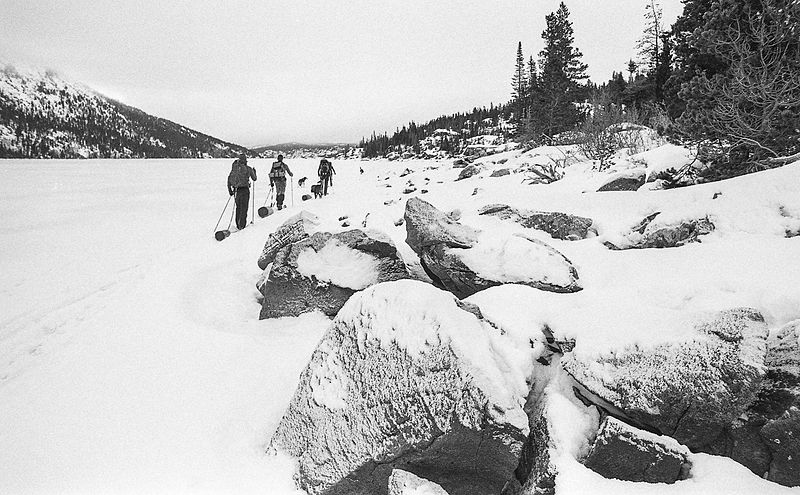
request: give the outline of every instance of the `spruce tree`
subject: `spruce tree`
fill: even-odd
[[[527,88],[528,82],[525,67],[525,63],[522,50],[521,40],[518,44],[515,69],[512,79],[512,102],[515,113],[515,121],[520,123],[524,117],[525,102],[527,94]]]
[[[581,61],[582,53],[573,46],[574,34],[567,7],[562,1],[557,11],[546,16],[546,28],[542,35],[546,45],[540,53],[540,71],[538,89],[532,103],[532,112],[536,117],[535,127],[537,132],[549,136],[574,128],[583,116],[575,104],[585,99],[585,89],[581,82],[589,77],[585,74],[588,66]]]

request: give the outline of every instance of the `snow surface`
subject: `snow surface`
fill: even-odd
[[[310,247],[301,252],[297,259],[298,272],[307,277],[314,277],[318,280],[331,283],[338,286],[355,290],[360,290],[377,283],[379,276],[379,260],[369,254],[347,247],[335,239],[330,239],[318,252]]]
[[[4,160],[0,162],[0,271],[4,276],[0,296],[0,493],[295,493],[292,460],[264,456],[264,448],[290,400],[300,374],[330,321],[319,314],[259,322],[256,262],[269,233],[300,209],[301,187],[287,188],[288,207],[217,243],[211,234],[228,197],[224,186],[231,160],[30,161]],[[470,297],[499,328],[493,333],[473,320],[461,341],[475,353],[507,366],[501,374],[487,378],[505,386],[510,407],[535,371],[530,359],[540,351],[529,342],[544,324],[583,343],[574,351],[589,354],[629,344],[646,346],[682,338],[686,320],[728,307],[749,306],[761,311],[772,331],[800,316],[800,237],[785,238],[787,230],[800,228],[800,163],[716,183],[664,191],[587,193],[600,177],[587,163],[570,158],[564,179],[550,185],[523,185],[524,174],[458,180],[450,161],[336,162],[337,180],[330,196],[301,205],[321,218],[320,230],[340,231],[339,217],[368,218],[367,226],[391,237],[412,273],[424,277],[417,258],[404,242],[406,228],[394,225],[403,215],[407,184],[430,191],[420,196],[442,210],[461,209],[463,224],[505,235],[524,234],[551,244],[575,264],[584,290],[573,294],[552,294],[521,286],[495,287]],[[565,415],[559,438],[575,447],[559,462],[558,494],[597,493],[622,494],[799,493],[763,480],[729,459],[692,454],[693,478],[673,485],[645,485],[603,479],[573,459],[588,442],[586,420],[576,411]],[[678,248],[612,251],[600,244],[604,237],[622,234],[655,210],[662,219],[709,217],[717,227],[699,243]],[[600,237],[569,243],[497,218],[477,215],[477,209],[496,202],[526,209],[571,213],[594,218]],[[549,147],[525,152],[514,150],[480,160],[488,172],[498,168],[514,169],[537,160],[563,159],[571,147]],[[318,159],[288,161],[297,177],[315,175]],[[338,390],[320,382],[319,399],[335,406]],[[407,325],[403,339],[411,350],[425,342]],[[448,301],[419,297],[407,291],[416,309]],[[262,205],[268,187],[263,179],[255,184],[255,207]],[[253,160],[262,178],[272,160]],[[423,310],[408,313],[408,321],[425,316]],[[406,167],[414,173],[399,178]]]
[[[539,281],[549,284],[563,286],[569,286],[572,282],[569,266],[564,259],[536,242],[532,242],[520,234],[508,236],[498,236],[490,232],[482,232],[479,236],[477,244],[469,249],[459,251],[461,260],[478,275],[484,279],[513,282]]]

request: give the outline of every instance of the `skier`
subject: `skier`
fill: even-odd
[[[276,187],[276,199],[277,207],[280,211],[284,207],[283,202],[284,202],[286,185],[286,176],[287,172],[293,178],[293,174],[288,167],[283,161],[283,155],[279,154],[277,157],[277,161],[273,163],[269,174],[271,187]]]
[[[327,195],[328,186],[332,186],[332,175],[336,173],[333,167],[331,162],[323,158],[320,162],[318,173],[323,190],[323,195]]]
[[[241,230],[246,227],[247,221],[248,206],[250,197],[250,177],[253,181],[257,180],[256,172],[254,168],[247,165],[247,159],[246,155],[243,151],[233,163],[227,181],[228,191],[231,196],[235,196],[235,207],[236,211],[235,216],[237,229]]]

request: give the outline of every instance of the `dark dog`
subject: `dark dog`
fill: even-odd
[[[307,177],[302,177],[302,178],[298,180],[298,186],[301,188],[303,188],[307,179]]]
[[[314,195],[314,199],[323,197],[322,187],[322,183],[318,183],[311,186],[311,191]]]

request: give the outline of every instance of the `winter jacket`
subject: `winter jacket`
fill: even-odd
[[[257,180],[256,172],[254,168],[249,166],[237,159],[233,162],[231,171],[229,174],[227,183],[229,189],[244,187],[249,187],[250,185],[249,179],[252,178],[253,181]]]
[[[288,173],[291,177],[293,174],[285,163],[281,161],[277,161],[273,163],[269,174],[271,182],[277,179],[285,179],[285,175]]]

